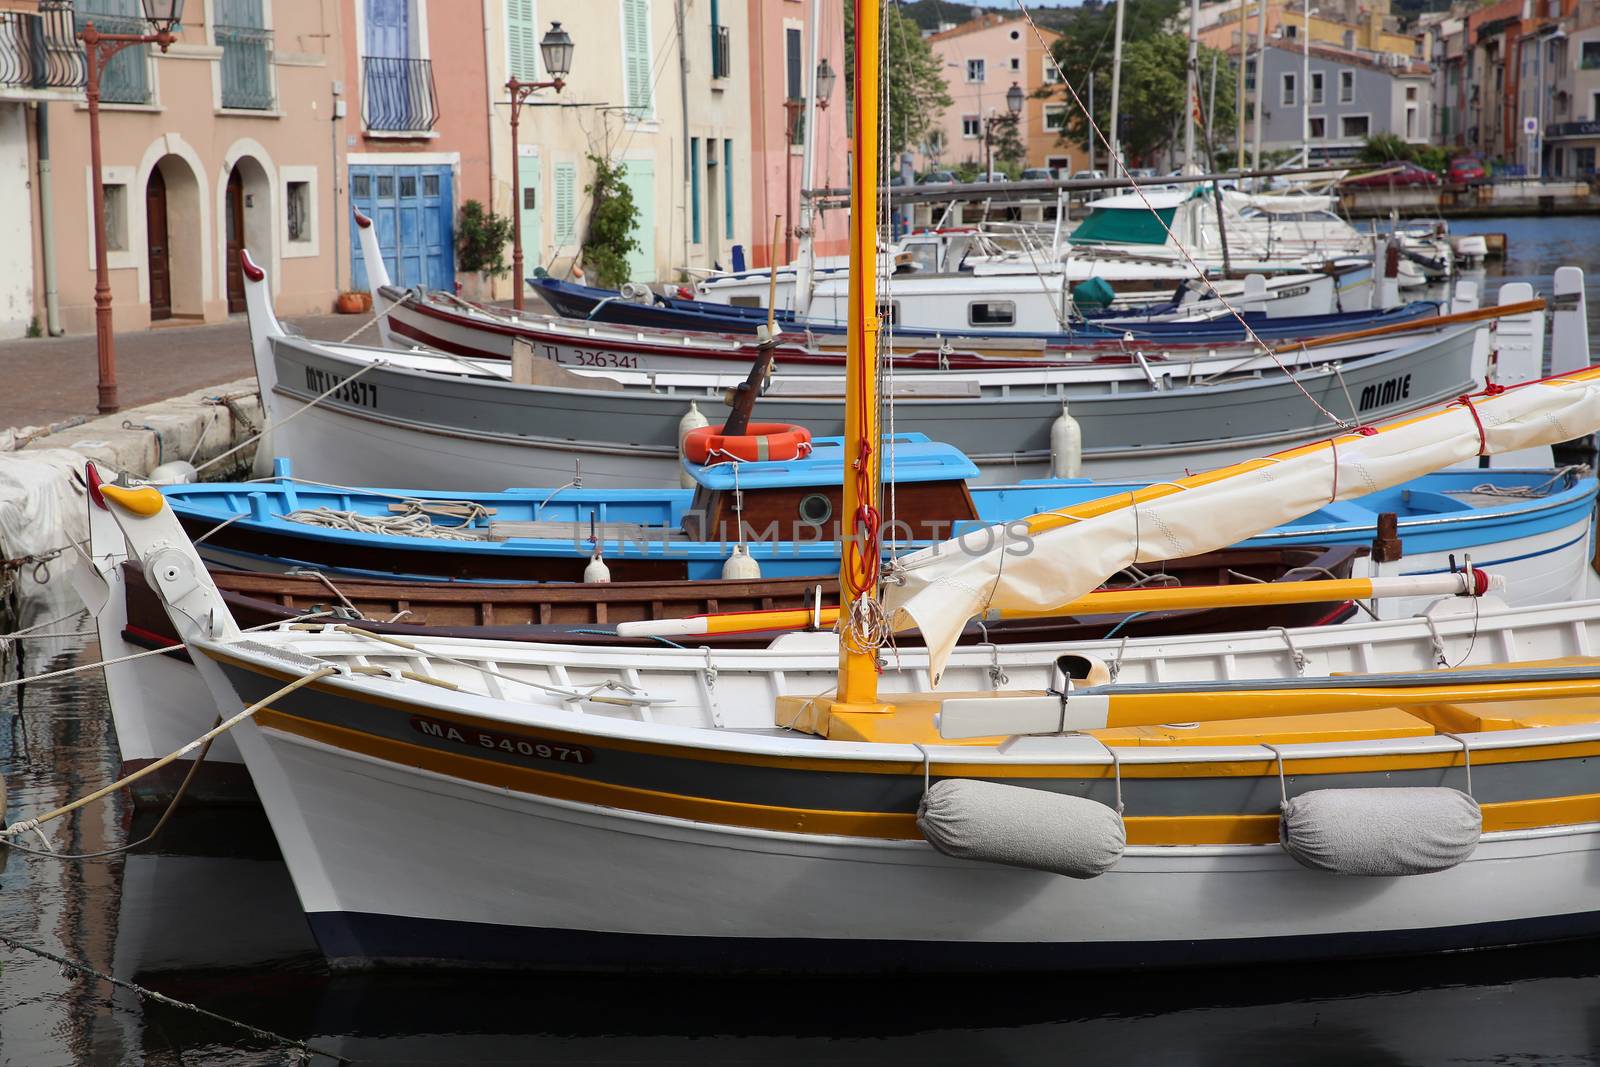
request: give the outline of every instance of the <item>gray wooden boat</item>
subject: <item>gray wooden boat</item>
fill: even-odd
[[[534,360],[541,385],[512,382],[512,368],[436,353],[320,343],[287,333],[272,313],[265,272],[247,258],[245,273],[253,352],[264,405],[275,430],[271,448],[310,477],[340,483],[469,490],[562,485],[579,478],[590,486],[650,486],[677,480],[679,423],[692,403],[716,425],[728,414],[723,393],[744,375],[623,372],[579,374]],[[978,464],[987,483],[1048,476],[1051,429],[1067,401],[1082,431],[1085,476],[1170,478],[1322,438],[1337,428],[1305,395],[1340,418],[1369,423],[1471,391],[1479,385],[1485,368],[1470,325],[1379,355],[1300,367],[1292,378],[1273,367],[1173,387],[1168,380],[1088,380],[1069,370],[1036,369],[901,378],[894,389],[895,430],[917,431],[960,448]],[[777,377],[757,408],[761,421],[801,424],[819,436],[843,432],[843,380]]]

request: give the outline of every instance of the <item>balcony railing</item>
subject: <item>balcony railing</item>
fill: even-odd
[[[731,77],[731,41],[729,29],[726,25],[714,25],[712,29],[712,77],[716,80]]]
[[[270,110],[274,103],[271,78],[270,55],[273,39],[272,31],[258,27],[219,25],[213,27],[214,41],[223,51],[220,65],[222,106],[233,109]]]
[[[430,61],[423,59],[380,57],[363,57],[363,119],[368,132],[419,133],[431,130],[438,120],[438,107]]]
[[[76,41],[73,8],[70,0],[41,0],[37,14],[14,11],[0,12],[0,87],[28,89],[81,89],[86,83],[86,60],[81,45]]]

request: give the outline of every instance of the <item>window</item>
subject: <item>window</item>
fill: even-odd
[[[575,227],[577,204],[577,190],[576,167],[574,163],[556,163],[554,174],[555,221],[554,228],[554,242],[558,249],[571,245],[575,242]]]
[[[308,242],[311,237],[311,184],[305,181],[289,181],[286,186],[287,239],[291,242]]]
[[[1020,72],[1022,68],[1022,61],[1020,57],[1012,57],[1009,62],[1009,69],[1014,72]]]
[[[653,92],[651,80],[650,11],[649,0],[621,0],[623,12],[622,36],[624,49],[624,74],[628,115],[633,121],[647,121],[654,117]]]
[[[434,198],[441,196],[441,187],[440,176],[436,174],[424,174],[422,178],[422,185],[423,197]]]
[[[1255,87],[1256,67],[1256,61],[1253,57],[1246,60],[1245,77],[1245,86],[1248,91],[1254,91]]]
[[[801,99],[804,95],[804,66],[802,44],[802,32],[800,28],[786,27],[785,31],[786,61],[786,93],[788,99]]]
[[[1015,304],[1011,301],[978,301],[969,303],[968,314],[969,324],[973,326],[1009,326],[1015,324]]]
[[[377,176],[377,195],[379,199],[394,199],[394,178],[392,174],[381,174]]]
[[[1354,102],[1354,71],[1340,71],[1339,78],[1339,102],[1344,103]]]
[[[1296,76],[1291,73],[1283,73],[1282,78],[1282,84],[1280,102],[1282,106],[1288,107],[1296,105]]]
[[[1294,23],[1284,23],[1284,30],[1286,38],[1295,39],[1298,35],[1298,28]]]
[[[981,83],[985,81],[986,73],[986,60],[981,58],[966,60],[966,81],[970,83]]]
[[[698,244],[702,241],[701,224],[701,176],[700,171],[701,139],[693,136],[690,140],[690,165],[691,187],[690,193],[691,213],[691,242]]]
[[[274,103],[269,52],[272,39],[271,31],[265,28],[262,0],[215,0],[215,23],[212,28],[213,42],[222,49],[220,65],[222,107],[227,108],[270,110]]]
[[[966,139],[978,139],[981,135],[981,124],[980,117],[976,115],[962,115],[962,136]]]
[[[108,251],[126,251],[128,247],[127,204],[127,186],[123,184],[112,184],[108,183],[103,185],[105,211],[106,247]]]
[[[1057,84],[1061,83],[1060,70],[1052,56],[1048,54],[1043,57],[1042,80],[1044,84]]]
[[[1046,104],[1043,109],[1044,129],[1048,131],[1060,131],[1065,129],[1068,109],[1066,104]]]
[[[1370,123],[1369,115],[1354,115],[1341,116],[1341,138],[1346,139],[1364,138],[1369,135]]]
[[[1324,101],[1324,74],[1320,72],[1311,72],[1309,85],[1310,89],[1309,97],[1311,105],[1321,105]]]
[[[1581,47],[1580,65],[1581,69],[1595,69],[1600,68],[1600,40],[1582,42]]]
[[[372,185],[371,176],[367,174],[361,174],[350,177],[350,194],[352,198],[367,199],[372,196]]]
[[[410,174],[400,175],[399,182],[399,196],[404,199],[411,199],[417,196],[417,176]]]
[[[1312,116],[1309,120],[1309,136],[1313,139],[1324,139],[1326,136],[1326,119],[1322,116]]]
[[[539,32],[534,0],[506,0],[505,6],[508,70],[511,77],[523,81],[539,81]]]
[[[149,79],[148,46],[135,45],[122,50],[106,63],[101,73],[101,98],[104,103],[148,104],[151,100]],[[144,34],[150,32],[138,0],[81,0],[72,7],[77,30],[81,31],[91,19],[101,33]]]

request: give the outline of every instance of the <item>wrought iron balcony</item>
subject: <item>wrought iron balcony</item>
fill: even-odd
[[[712,77],[716,80],[731,77],[731,42],[729,28],[724,25],[713,25],[712,30]]]
[[[363,121],[368,132],[421,133],[431,130],[438,119],[438,107],[430,60],[421,59],[363,56]]]
[[[274,104],[271,75],[270,56],[273,40],[273,31],[253,26],[218,25],[213,26],[214,41],[223,50],[220,67],[222,107],[227,108],[259,110],[270,110]]]
[[[14,11],[0,12],[0,89],[83,89],[87,74],[86,59],[81,46],[76,40],[73,6],[70,0],[41,0],[37,14]]]

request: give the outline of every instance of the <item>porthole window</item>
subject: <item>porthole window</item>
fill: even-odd
[[[798,514],[802,523],[814,526],[821,526],[831,519],[834,509],[826,494],[814,493],[803,496],[798,505]]]
[[[969,304],[969,325],[978,326],[1010,326],[1015,324],[1015,304],[1011,301],[976,301]]]

